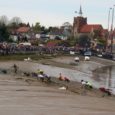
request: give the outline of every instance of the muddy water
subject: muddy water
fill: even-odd
[[[103,65],[92,61],[80,63],[79,65],[76,65],[74,69],[69,69],[65,68],[57,67],[50,65],[45,65],[34,62],[16,62],[18,61],[14,62],[15,61],[11,62],[1,62],[0,67],[0,69],[2,64],[2,68],[7,68],[7,69],[11,68],[11,67],[15,62],[18,65],[21,71],[34,72],[32,71],[36,72],[38,68],[39,69],[45,70],[43,71],[50,76],[59,77],[59,73],[61,73],[65,76],[69,78],[69,79],[74,81],[78,81],[80,82],[83,78],[83,80],[90,81],[94,87],[98,88],[101,87],[111,87],[114,91],[115,87],[115,79],[114,81],[115,77],[114,78],[115,74],[115,68],[114,66],[110,67],[103,67]],[[109,76],[111,76],[111,79],[109,79]]]
[[[93,86],[97,88],[101,87],[112,88],[114,89],[115,87],[115,68],[114,66],[110,67],[100,67],[97,69],[95,69],[97,66],[93,64],[91,67],[91,63],[88,67],[88,64],[85,63],[85,64],[80,65],[80,67],[76,67],[76,69],[74,70],[62,68],[52,66],[40,65],[38,66],[42,69],[49,75],[57,77],[59,76],[59,73],[61,73],[65,76],[69,77],[70,79],[74,81],[79,81],[80,83],[81,79],[88,81],[90,81],[93,85]],[[110,72],[111,70],[111,74]]]
[[[45,65],[43,65],[39,64],[39,67],[45,71],[45,73],[46,73],[51,76],[59,77],[59,73],[62,73],[62,75],[67,77],[71,80],[76,81],[81,81],[81,79],[88,80],[92,81],[93,83],[93,79],[91,79],[92,75],[93,74],[87,71],[87,72],[84,71],[83,73],[82,70],[72,69],[63,68],[51,66],[47,65],[49,66]]]
[[[104,87],[112,89],[115,94],[115,66],[107,66],[105,67],[97,68],[97,69],[93,71],[93,75],[92,79],[93,79],[97,82],[99,82],[102,87]]]
[[[115,94],[115,66],[111,66],[103,67],[103,65],[93,62],[89,61],[91,62],[88,62],[82,63],[77,66],[75,66],[75,69],[70,69],[57,67],[49,65],[46,65],[38,64],[37,68],[43,69],[45,73],[46,73],[51,76],[58,77],[59,77],[59,73],[61,73],[65,76],[69,78],[69,79],[75,81],[79,81],[79,83],[82,79],[86,81],[90,81],[94,87],[98,88],[101,87],[111,88],[113,93]],[[36,70],[36,67],[34,67],[31,69]]]

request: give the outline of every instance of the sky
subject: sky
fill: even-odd
[[[0,16],[4,16],[3,15],[7,16],[9,20],[13,18],[14,17],[20,17],[23,22],[26,23],[34,24],[37,22],[38,22],[43,26],[47,27],[52,26],[57,26],[57,27],[61,26],[64,22],[68,22],[72,24],[73,24],[73,18],[79,16],[79,14],[74,11],[79,12],[80,6],[81,5],[83,13],[83,17],[87,17],[88,24],[103,24],[101,25],[105,28],[108,28],[108,16],[110,7],[114,7],[115,3],[115,0],[0,0]],[[111,18],[109,22],[111,23]],[[111,14],[110,19],[112,16]],[[114,22],[115,22],[115,20],[114,18]],[[112,9],[111,12],[112,14]],[[115,16],[113,17],[115,18]],[[114,24],[115,27],[115,23]]]

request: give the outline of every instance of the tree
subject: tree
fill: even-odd
[[[9,33],[7,27],[5,25],[1,25],[0,28],[0,42],[7,41],[9,41]]]
[[[17,25],[21,23],[22,23],[21,18],[19,17],[14,17],[11,19],[11,23],[15,23]]]
[[[48,29],[48,32],[52,31],[53,27],[50,26]]]
[[[41,31],[44,32],[45,31],[45,27],[43,26],[41,26]]]
[[[44,27],[46,26],[41,26],[41,30],[42,34],[47,34],[49,32],[47,28]]]
[[[89,47],[90,47],[91,43],[91,42],[90,38],[86,35],[83,35],[79,36],[78,44],[82,47],[86,47],[84,48]]]
[[[102,45],[105,46],[106,46],[106,40],[102,38],[97,38],[97,42]]]
[[[10,22],[9,25],[9,26],[13,28],[17,28],[18,27],[20,23],[22,23],[21,19],[18,17],[13,17]]]
[[[27,27],[30,27],[29,21],[27,24]]]
[[[76,36],[76,38],[73,36],[69,36],[67,40],[70,46],[75,46],[78,42],[78,38]]]
[[[40,32],[41,30],[41,26],[39,22],[37,22],[33,28],[34,32]]]
[[[4,15],[0,17],[0,25],[7,25],[8,24],[8,20],[7,16]]]
[[[93,37],[94,39],[98,37],[100,37],[100,30],[94,30],[94,34]]]

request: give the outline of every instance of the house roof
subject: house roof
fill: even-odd
[[[89,25],[87,24],[83,26],[82,26],[80,30],[80,33],[89,33],[93,30],[98,30],[102,29],[102,26],[99,24],[93,24]]]
[[[31,29],[28,27],[21,27],[17,29],[17,32],[21,33],[25,33],[29,31]]]

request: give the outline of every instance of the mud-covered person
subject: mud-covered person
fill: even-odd
[[[44,82],[44,74],[43,76],[44,72],[43,70],[39,69],[38,72],[38,80],[40,78],[41,81]]]
[[[14,72],[16,75],[19,68],[16,64],[13,65]]]

